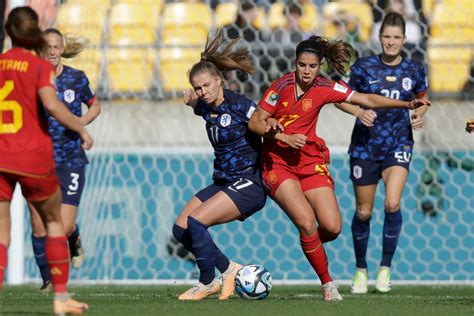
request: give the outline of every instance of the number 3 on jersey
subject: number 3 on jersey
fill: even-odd
[[[12,100],[6,101],[5,98],[13,91],[14,87],[14,81],[8,79],[0,90],[0,134],[14,134],[18,132],[22,128],[23,124],[23,110],[20,104],[16,101]],[[12,113],[12,120],[9,122],[5,122],[8,112]]]

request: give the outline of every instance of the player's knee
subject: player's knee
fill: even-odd
[[[358,207],[356,212],[356,216],[362,221],[368,221],[371,219],[372,213],[372,209],[367,207]]]
[[[75,223],[63,223],[64,227],[65,234],[68,236],[69,236],[74,232],[75,228]]]
[[[385,210],[388,212],[394,212],[400,209],[400,201],[397,199],[387,199],[385,202]]]
[[[306,221],[300,221],[295,223],[300,233],[301,234],[307,236],[311,236],[315,234],[317,230],[316,224],[314,222]]]

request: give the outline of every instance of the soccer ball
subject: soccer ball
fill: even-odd
[[[272,287],[272,278],[270,273],[264,266],[260,265],[244,265],[237,273],[235,279],[235,287],[236,291],[241,298],[245,299],[258,300],[263,299],[267,297]]]

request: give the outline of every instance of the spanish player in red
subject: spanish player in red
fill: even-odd
[[[324,78],[318,74],[323,58],[338,72],[344,73],[344,65],[349,63],[353,50],[349,44],[341,41],[330,41],[320,36],[312,36],[307,40],[300,42],[296,49],[296,71],[283,76],[272,84],[265,93],[249,122],[249,128],[256,133],[265,137],[262,150],[263,180],[272,197],[287,214],[299,231],[301,244],[304,254],[321,280],[324,300],[343,300],[328,270],[327,258],[322,243],[334,240],[341,231],[342,221],[334,190],[334,183],[327,166],[330,161],[329,151],[323,139],[316,135],[316,126],[320,110],[325,104],[343,101],[372,108],[381,107],[385,108],[396,107],[415,108],[428,103],[427,101],[415,100],[409,102],[390,99],[378,95],[357,93],[344,85]]]
[[[93,140],[83,126],[57,98],[54,83],[54,69],[50,63],[33,54],[31,50],[39,51],[45,44],[39,27],[37,14],[30,7],[17,7],[9,13],[5,26],[6,32],[10,36],[13,48],[0,56],[0,286],[3,281],[4,273],[7,263],[7,250],[10,240],[10,216],[9,209],[13,191],[17,183],[21,184],[22,192],[28,202],[32,203],[38,210],[47,230],[46,255],[51,273],[53,286],[55,293],[53,308],[54,314],[81,314],[88,309],[88,305],[72,299],[66,290],[69,276],[69,250],[60,215],[61,194],[55,172],[52,142],[48,132],[47,122],[43,111],[46,110],[61,123],[79,134],[85,149],[92,147]]]

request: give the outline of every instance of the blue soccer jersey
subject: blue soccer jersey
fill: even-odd
[[[94,101],[96,96],[90,87],[88,79],[85,74],[81,71],[67,66],[63,66],[63,71],[56,79],[57,93],[58,99],[64,103],[75,116],[82,117],[82,102],[90,106]],[[61,124],[53,117],[48,114],[48,122],[49,130],[53,143],[56,166],[71,168],[80,168],[86,165],[88,161],[85,153],[81,146],[81,140],[78,133],[71,131]]]
[[[419,63],[403,57],[401,64],[390,66],[383,63],[380,54],[358,59],[352,67],[348,84],[350,88],[358,92],[376,94],[395,99],[406,101],[412,100],[415,95],[419,96],[426,93],[428,86],[425,68]],[[376,161],[383,160],[389,155],[399,151],[407,152],[411,154],[414,142],[408,109],[376,109],[377,116],[373,127],[369,128],[363,125],[361,121],[357,118],[353,131],[349,153],[351,157],[360,159]]]
[[[259,164],[258,157],[260,152],[261,142],[261,138],[249,130],[247,126],[249,119],[256,107],[256,102],[224,88],[224,102],[219,106],[215,107],[208,105],[199,99],[194,110],[195,114],[203,117],[206,122],[206,126],[208,137],[213,147],[215,157],[213,178],[231,181],[245,175],[254,174],[259,168]]]

